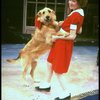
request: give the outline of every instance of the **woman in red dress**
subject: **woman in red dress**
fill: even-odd
[[[84,18],[84,12],[82,8],[80,7],[84,7],[87,3],[87,0],[68,0],[68,4],[69,8],[71,11],[70,13],[64,21],[59,23],[59,24],[61,27],[59,31],[59,33],[63,35],[64,36],[53,36],[52,38],[53,42],[54,42],[50,51],[50,53],[47,60],[50,64],[49,65],[51,66],[47,66],[50,68],[50,72],[48,72],[49,74],[49,78],[48,83],[51,79],[52,74],[54,71],[62,87],[63,91],[63,95],[56,98],[55,100],[66,100],[68,98],[67,95],[68,92],[66,88],[66,83],[64,81],[64,74],[68,72],[69,67],[72,55],[73,48],[74,44],[74,41],[77,35],[83,24]],[[50,86],[46,87],[46,86],[45,84],[45,88],[41,86],[35,88],[38,90],[50,90]]]

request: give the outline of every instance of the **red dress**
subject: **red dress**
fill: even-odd
[[[73,46],[74,44],[74,40],[67,40],[61,39],[57,39],[53,44],[48,57],[47,61],[51,63],[52,65],[53,72],[54,70],[55,72],[60,74],[65,73],[67,72],[69,67],[72,55]],[[70,32],[70,25],[73,24],[77,25],[77,33],[79,29],[81,26],[82,26],[84,17],[84,13],[80,12],[80,9],[79,11],[75,10],[77,11],[73,11],[64,21],[64,23],[63,23],[61,28],[65,31],[68,32]],[[83,11],[82,8],[81,10]]]

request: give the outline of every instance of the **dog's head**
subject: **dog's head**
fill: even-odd
[[[41,28],[42,24],[47,25],[52,24],[56,19],[55,11],[49,8],[45,7],[45,8],[39,11],[36,16],[35,23],[36,27]]]

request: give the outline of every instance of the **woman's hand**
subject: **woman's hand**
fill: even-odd
[[[55,42],[57,38],[56,37],[55,35],[52,35],[52,42]]]
[[[59,21],[58,26],[62,26],[62,25],[64,21]]]

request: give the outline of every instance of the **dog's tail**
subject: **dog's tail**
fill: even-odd
[[[19,59],[20,59],[20,55],[18,55],[18,57],[14,59],[8,59],[5,61],[12,63],[18,63]]]

